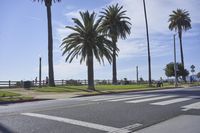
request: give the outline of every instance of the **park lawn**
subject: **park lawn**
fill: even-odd
[[[19,96],[21,95],[16,93],[4,91],[0,91],[0,97],[12,97]]]
[[[34,90],[41,92],[61,92],[59,93],[66,92],[82,92],[87,91],[87,86],[57,86],[55,87],[47,87],[37,88]]]
[[[97,84],[96,89],[101,91],[102,89],[102,91],[105,90],[130,90],[134,89],[132,90],[137,89],[145,89],[149,88],[147,84],[135,84],[133,85],[98,85]],[[154,86],[150,87],[153,88],[154,88]]]
[[[15,102],[26,101],[34,99],[31,97],[26,97],[22,96],[19,94],[11,92],[4,91],[0,91],[0,103],[11,102]]]
[[[17,102],[28,101],[34,99],[31,97],[0,97],[0,104],[6,102]]]
[[[133,85],[96,85],[95,87],[96,91],[118,91],[139,90],[144,89],[155,88],[155,86],[151,87],[147,87],[149,86],[146,84],[135,84]],[[88,92],[87,88],[88,87],[83,85],[81,86],[64,86],[48,87],[36,88],[36,91],[43,92]]]

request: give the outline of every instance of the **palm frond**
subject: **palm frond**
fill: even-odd
[[[108,41],[107,35],[102,32],[102,28],[100,24],[101,24],[102,18],[95,20],[96,16],[94,12],[90,14],[87,10],[86,12],[80,12],[80,14],[82,21],[78,20],[80,19],[75,18],[71,19],[73,20],[75,25],[73,26],[66,26],[66,28],[67,28],[73,31],[73,32],[63,39],[61,46],[60,46],[63,52],[62,54],[67,56],[66,57],[66,61],[72,62],[74,58],[76,58],[80,57],[80,63],[84,62],[85,60],[87,65],[88,61],[88,57],[92,55],[96,58],[99,63],[103,63],[104,65],[104,59],[107,59],[110,64],[112,61],[112,56],[113,44],[109,39]]]
[[[174,30],[179,32],[183,30],[186,31],[192,28],[191,25],[191,20],[189,14],[190,16],[189,12],[184,9],[176,9],[178,10],[174,10],[173,9],[172,14],[169,15],[169,21],[168,19],[169,24],[169,28],[170,30]]]

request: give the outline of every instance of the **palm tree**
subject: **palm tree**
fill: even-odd
[[[145,17],[146,28],[147,42],[148,57],[148,74],[149,78],[148,83],[149,81],[149,86],[153,85],[152,84],[151,77],[151,59],[150,48],[149,39],[148,24],[147,15],[146,11],[146,7],[145,0],[143,0],[144,11]]]
[[[183,66],[183,68],[185,68],[184,65],[183,47],[182,46],[182,31],[186,31],[190,29],[191,29],[191,20],[189,14],[189,12],[184,9],[177,9],[175,12],[175,10],[171,12],[173,13],[169,15],[169,20],[167,21],[171,24],[169,24],[169,28],[171,31],[174,30],[177,32],[178,32],[180,44],[181,58],[181,62]],[[185,77],[183,77],[183,80],[185,80]]]
[[[113,53],[112,57],[113,55],[113,78],[112,80],[113,84],[117,84],[117,74],[116,61],[117,45],[117,41],[119,38],[126,39],[126,35],[129,34],[130,34],[131,26],[130,28],[131,24],[129,21],[131,19],[128,17],[126,17],[126,10],[122,10],[123,8],[123,6],[119,6],[117,3],[116,5],[112,5],[107,7],[107,9],[103,9],[105,10],[101,12],[101,15],[102,19],[103,19],[101,24],[104,30],[104,33],[108,34],[109,36],[112,40],[113,45],[114,45]]]
[[[32,1],[44,2],[47,10],[48,30],[48,71],[49,76],[48,80],[49,78],[48,84],[49,82],[49,86],[53,86],[51,87],[55,86],[54,77],[53,60],[53,43],[52,28],[51,13],[51,8],[52,2],[59,2],[62,0],[34,0]]]
[[[87,11],[85,12],[80,12],[80,14],[82,21],[78,20],[80,19],[75,18],[71,19],[74,21],[75,25],[74,27],[67,26],[65,27],[74,31],[74,32],[69,35],[65,38],[63,40],[62,44],[61,44],[63,52],[63,55],[67,54],[66,61],[69,61],[70,64],[74,58],[78,58],[80,55],[80,63],[81,63],[86,60],[86,63],[88,71],[88,89],[91,90],[95,90],[94,83],[94,78],[93,61],[93,57],[95,57],[100,63],[103,62],[104,64],[104,56],[108,61],[110,64],[112,61],[112,54],[113,46],[112,42],[107,39],[105,34],[102,33],[102,28],[100,25],[101,19],[96,20],[95,22],[96,15],[94,12],[91,14]]]

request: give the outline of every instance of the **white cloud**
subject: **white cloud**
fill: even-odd
[[[153,58],[159,57],[170,56],[171,57],[173,46],[172,47],[173,42],[172,38],[173,32],[168,30],[168,18],[172,11],[178,8],[182,8],[187,10],[190,12],[192,23],[200,23],[200,14],[197,13],[200,6],[200,1],[194,0],[152,0],[150,1],[146,0],[147,13],[148,17],[150,38],[151,56]],[[124,9],[127,10],[127,14],[131,19],[132,26],[131,33],[127,40],[118,40],[118,46],[120,50],[119,55],[118,62],[124,63],[123,62],[124,59],[138,58],[147,56],[147,51],[146,32],[145,25],[143,4],[142,0],[114,0],[109,4],[118,3],[124,6]],[[79,77],[83,79],[87,78],[87,70],[85,64],[81,65],[79,63],[79,59],[70,64],[66,63],[62,60],[55,65],[55,72],[57,77],[68,78],[74,78],[79,79]],[[64,14],[67,19],[67,23],[65,24],[62,23],[56,24],[56,39],[60,44],[62,39],[72,32],[64,27],[67,25],[73,25],[71,18],[80,18],[79,11],[86,11],[83,9],[75,10],[70,8],[70,12]],[[111,66],[107,63],[103,66],[99,65],[95,60],[95,77],[101,79],[106,78],[104,79],[111,78]],[[118,69],[118,77],[120,78],[124,77],[133,78],[130,74],[133,70],[127,67],[125,68]],[[156,77],[162,76],[163,72],[163,68],[164,64],[156,64],[156,66],[152,66],[154,72],[156,71]],[[145,62],[141,68],[142,70],[142,76],[145,78],[147,75],[147,71]],[[185,34],[188,38],[196,35],[193,31],[192,33],[188,32]],[[97,13],[104,7],[98,7],[93,10]],[[60,49],[56,51],[59,52]],[[159,72],[156,70],[161,70]]]
[[[148,20],[149,24],[150,34],[153,32],[161,32],[166,33],[164,32],[169,32],[168,27],[168,18],[170,13],[171,15],[172,10],[177,10],[175,9],[180,8],[188,10],[190,12],[191,18],[193,23],[199,22],[200,14],[197,13],[200,5],[200,2],[196,0],[150,0],[152,1],[146,0],[146,4]],[[145,34],[145,28],[144,13],[143,4],[142,0],[113,0],[113,3],[117,3],[117,2],[124,6],[124,10],[125,8],[127,10],[127,14],[131,19],[133,26],[132,31],[133,35],[132,33],[133,36],[135,32],[137,36],[139,32],[140,33]]]
[[[66,17],[70,19],[73,18],[80,18],[79,12],[83,10],[77,10],[79,11],[75,10],[77,11],[72,11],[65,14]]]

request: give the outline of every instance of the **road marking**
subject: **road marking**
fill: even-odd
[[[156,97],[143,99],[136,100],[130,101],[125,102],[127,103],[138,103],[150,101],[163,99],[175,97],[176,96],[159,96],[161,97]]]
[[[90,96],[86,97],[79,97],[73,98],[70,100],[75,100],[79,101],[88,100],[100,98],[102,98],[102,96]]]
[[[134,129],[139,127],[143,125],[139,123],[135,123],[137,124],[130,125],[123,128],[122,128],[119,130],[113,132],[108,132],[111,133],[121,133],[121,131],[120,130],[123,130],[121,129],[126,130],[133,131],[131,130],[135,130]]]
[[[199,99],[200,97],[200,96],[189,96],[189,98],[195,99]]]
[[[191,104],[181,107],[182,109],[183,107],[182,111],[187,111],[193,109],[200,109],[200,102],[196,102],[196,103]]]
[[[122,98],[118,99],[110,100],[107,100],[113,102],[120,101],[124,101],[133,99],[146,98],[155,96],[157,95],[146,95],[142,96],[138,96],[134,97]]]
[[[160,102],[152,103],[150,104],[155,105],[167,105],[176,103],[190,100],[193,98],[175,98],[177,99],[168,100]]]
[[[102,101],[116,99],[123,98],[132,97],[130,95],[128,96],[118,96],[106,97],[98,99],[90,100],[93,101]],[[138,95],[133,95],[136,96],[140,96]]]
[[[22,115],[34,117],[46,119],[51,120],[62,122],[75,125],[85,127],[99,130],[108,132],[115,133],[115,131],[119,131],[121,133],[130,133],[130,131],[126,129],[121,128],[117,128],[103,125],[92,123],[87,122],[83,121],[77,120],[66,118],[59,117],[46,115],[42,114],[30,113],[22,113]]]

